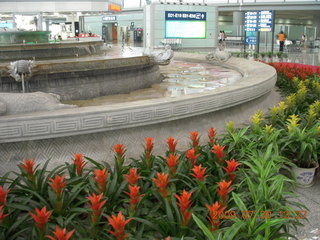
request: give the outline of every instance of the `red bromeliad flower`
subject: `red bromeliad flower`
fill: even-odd
[[[206,170],[206,168],[202,168],[202,167],[201,163],[199,166],[193,166],[195,167],[191,170],[195,173],[194,174],[190,174],[199,180],[200,181],[201,181],[208,175],[204,175]]]
[[[10,214],[4,214],[3,210],[4,206],[3,204],[1,207],[0,205],[0,226],[2,224],[5,217],[9,215]]]
[[[174,154],[175,152],[176,146],[178,141],[175,141],[174,138],[168,137],[166,142],[168,146],[169,150],[170,153]]]
[[[66,228],[62,229],[58,226],[56,226],[56,230],[52,232],[56,236],[54,237],[47,235],[46,237],[52,240],[69,240],[75,231],[75,229],[74,229],[68,233],[66,232]]]
[[[186,191],[184,189],[181,195],[182,196],[175,194],[175,196],[179,202],[177,203],[180,208],[181,211],[183,216],[183,225],[187,225],[191,217],[191,215],[190,208],[192,203],[190,200],[192,193],[192,192],[189,193]]]
[[[145,154],[147,159],[149,159],[151,157],[151,153],[153,149],[154,145],[153,140],[153,138],[149,137],[145,139]]]
[[[77,154],[74,154],[74,159],[73,161],[76,166],[77,175],[80,176],[82,175],[82,173],[84,166],[89,162],[84,162],[83,157],[81,153]]]
[[[164,198],[166,198],[168,195],[167,189],[166,188],[168,184],[169,180],[168,178],[169,174],[161,173],[158,172],[157,175],[158,179],[154,178],[152,178],[152,179],[158,188],[159,191],[163,197]]]
[[[166,162],[168,167],[173,174],[176,172],[176,168],[178,164],[178,158],[180,157],[173,155],[175,154],[170,154],[168,159],[168,157],[166,157],[166,161],[168,162]]]
[[[191,138],[193,148],[194,148],[198,147],[200,138],[199,133],[197,131],[194,131],[190,132],[190,140]]]
[[[137,169],[135,168],[130,168],[129,173],[130,174],[124,174],[125,177],[127,182],[131,185],[136,185],[139,179],[141,178],[139,174],[137,174]]]
[[[48,222],[49,218],[51,215],[52,211],[48,211],[47,212],[46,207],[43,207],[40,211],[37,207],[36,210],[35,208],[36,214],[29,212],[29,213],[32,217],[36,223],[36,225],[40,231],[44,231],[45,229],[46,223]]]
[[[210,128],[208,131],[208,134],[209,140],[212,146],[216,143],[215,142],[216,130],[214,128]]]
[[[237,168],[240,164],[239,162],[235,161],[235,159],[230,160],[232,161],[226,161],[227,165],[227,168],[224,168],[224,169],[227,173],[228,174],[231,181],[235,181],[234,180],[236,176],[234,173],[237,169]]]
[[[130,185],[129,187],[130,193],[126,192],[125,193],[130,196],[131,201],[130,202],[130,207],[134,208],[137,203],[139,203],[140,199],[144,194],[139,195],[139,193],[140,187],[136,186],[134,186]]]
[[[118,144],[114,146],[113,147],[113,148],[115,152],[118,156],[118,157],[122,158],[123,157],[126,150],[123,144]]]
[[[90,208],[91,208],[93,212],[91,218],[93,224],[96,224],[101,214],[102,208],[106,202],[106,200],[102,201],[101,200],[103,193],[102,193],[99,195],[94,194],[90,195],[87,197],[86,198],[90,200]]]
[[[100,170],[101,169],[94,170],[95,177],[92,178],[96,181],[96,182],[98,186],[98,189],[100,193],[105,191],[106,185],[106,180],[108,176],[109,173],[107,171],[105,167],[104,169]]]
[[[201,154],[196,154],[195,156],[195,152],[196,152],[194,148],[191,149],[186,152],[186,156],[191,162],[194,167],[196,164],[196,160],[200,155]]]
[[[220,146],[218,143],[217,145],[213,145],[213,149],[215,149],[210,151],[214,153],[215,153],[218,159],[218,161],[221,165],[223,158],[224,158],[226,154],[223,151],[225,147],[226,146]]]
[[[124,215],[123,217],[122,212],[119,212],[118,216],[116,216],[112,215],[111,217],[107,217],[109,224],[113,227],[114,231],[109,231],[111,234],[115,236],[117,240],[123,240],[126,238],[127,234],[125,234],[124,229],[125,229],[125,225],[131,221],[133,219],[131,218],[127,219],[129,220],[125,220]]]
[[[212,226],[210,230],[213,231],[217,230],[219,228],[220,224],[220,217],[221,213],[223,213],[225,209],[225,207],[224,207],[217,202],[211,205],[206,204],[206,206],[209,211],[209,220]]]
[[[19,166],[25,169],[28,176],[33,176],[35,172],[36,168],[34,170],[33,168],[35,164],[34,160],[29,159],[25,159],[23,164],[22,162]]]
[[[218,183],[216,184],[218,184],[220,189],[217,190],[218,195],[222,198],[224,204],[225,202],[228,194],[231,190],[230,186],[232,182],[232,181],[225,182],[227,181],[224,180]]]
[[[5,206],[6,202],[6,199],[8,192],[11,190],[9,189],[5,191],[1,185],[0,186],[0,207],[3,206]]]
[[[52,182],[50,183],[49,184],[55,192],[57,197],[60,198],[64,187],[65,187],[66,183],[65,179],[64,179],[65,177],[64,176],[60,177],[59,175],[56,175],[54,179],[50,178],[48,179]]]

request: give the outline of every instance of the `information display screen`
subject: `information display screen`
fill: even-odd
[[[170,11],[165,11],[165,38],[195,38],[202,39],[206,38],[206,12],[190,12]]]
[[[272,30],[273,20],[273,11],[247,11],[249,12],[245,12],[245,23],[244,27],[246,32],[254,32],[258,31],[263,32],[271,32]]]

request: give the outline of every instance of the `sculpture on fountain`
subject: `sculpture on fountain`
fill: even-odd
[[[168,65],[173,57],[174,55],[174,54],[173,50],[172,50],[170,45],[167,45],[163,48],[157,48],[150,51],[151,50],[146,50],[144,51],[144,55],[147,55],[153,57],[156,63],[160,65]]]
[[[56,94],[51,93],[37,92],[31,93],[0,93],[0,115],[12,115],[37,112],[57,110],[61,109],[74,108],[77,106],[73,105],[64,104],[60,103],[60,96]]]
[[[32,73],[32,69],[34,66],[34,61],[30,60],[17,60],[19,61],[12,62],[10,63],[9,70],[9,74],[18,82],[22,81],[22,85],[23,93],[25,92],[25,86],[24,82],[26,79],[31,77]]]
[[[207,54],[206,58],[208,61],[220,63],[221,62],[226,62],[231,56],[229,52],[225,50],[218,48],[217,48],[213,51],[208,53],[208,56]]]

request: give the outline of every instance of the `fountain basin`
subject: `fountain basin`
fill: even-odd
[[[86,42],[76,41],[68,42],[70,41],[65,41],[53,43],[45,43],[23,44],[22,45],[22,41],[18,44],[10,44],[0,45],[0,62],[9,61],[13,61],[22,59],[31,60],[35,58],[35,60],[44,59],[48,59],[65,57],[88,56],[95,54],[101,54],[103,49],[104,44],[103,41],[90,41]],[[1,32],[0,34],[7,33],[5,32]]]
[[[52,159],[59,164],[71,158],[72,153],[80,152],[99,161],[103,160],[113,161],[112,146],[118,143],[124,144],[132,157],[141,153],[142,147],[137,146],[137,142],[141,143],[146,136],[154,137],[162,152],[166,148],[165,139],[170,136],[179,139],[179,147],[186,147],[188,143],[187,136],[189,131],[198,130],[204,137],[208,127],[214,127],[221,131],[227,122],[232,120],[237,124],[242,124],[248,120],[249,116],[259,109],[265,110],[278,102],[279,96],[273,90],[276,80],[276,71],[268,65],[237,58],[231,58],[225,63],[228,67],[239,70],[244,77],[237,83],[206,92],[172,98],[168,97],[157,99],[137,101],[124,104],[114,104],[106,106],[98,106],[59,110],[52,112],[42,112],[12,116],[5,116],[0,118],[0,160],[3,164],[2,174],[6,171],[15,169],[17,163],[26,157],[44,161]],[[180,57],[194,61],[205,61],[205,55],[185,54],[180,54]]]
[[[139,89],[150,87],[152,84],[160,82],[162,79],[159,70],[159,66],[154,63],[153,58],[146,56],[138,56],[136,57],[107,59],[99,58],[66,59],[60,60],[36,61],[36,66],[32,69],[32,78],[25,83],[29,93],[38,91],[54,93],[61,96],[61,100],[88,99],[106,95],[126,93]],[[20,82],[16,82],[8,73],[8,64],[0,64],[0,92],[21,92],[22,87]]]

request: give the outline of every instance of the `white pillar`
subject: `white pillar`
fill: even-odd
[[[234,35],[238,36],[242,36],[243,34],[243,30],[242,32],[244,21],[244,12],[236,11],[234,11],[233,14],[233,24],[235,31]]]

